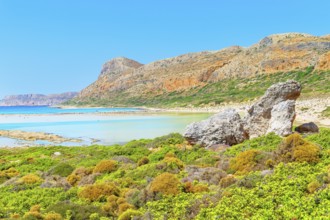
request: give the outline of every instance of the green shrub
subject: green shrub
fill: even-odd
[[[244,174],[254,170],[254,168],[258,165],[259,159],[262,154],[261,151],[257,150],[248,150],[238,154],[236,157],[230,160],[230,169],[240,174]]]
[[[37,175],[33,174],[28,174],[19,179],[19,183],[26,184],[31,184],[40,183],[44,180]]]
[[[42,219],[43,219],[43,215],[40,212],[40,207],[41,209],[40,205],[35,205],[31,207],[29,212],[25,213],[23,217],[23,219],[29,220]]]
[[[118,202],[117,200],[118,206],[118,213],[119,215],[126,211],[126,210],[131,209],[133,209],[136,208],[132,205],[126,202],[118,203]]]
[[[271,152],[274,150],[276,150],[277,146],[281,143],[282,140],[283,139],[274,133],[270,133],[266,135],[248,140],[247,140],[240,144],[238,144],[226,149],[226,150],[223,155],[232,156],[236,156],[243,151],[252,150],[252,149],[264,151]]]
[[[138,162],[138,166],[141,166],[149,163],[149,161],[148,157],[145,156],[141,158]]]
[[[54,212],[50,212],[48,213],[44,216],[44,220],[61,220],[64,218],[61,216],[62,215]]]
[[[104,212],[98,207],[92,205],[82,204],[77,204],[69,202],[59,202],[59,203],[49,206],[46,210],[47,212],[51,212],[60,214],[62,216],[66,216],[69,214],[72,216],[69,218],[73,220],[88,219],[92,214],[96,213],[100,216],[104,216],[107,214]]]
[[[321,187],[321,184],[317,181],[312,181],[312,182],[308,184],[307,189],[309,193],[314,193],[317,189]]]
[[[209,190],[208,186],[207,185],[199,184],[194,185],[194,184],[190,182],[186,182],[183,187],[183,188],[186,193],[193,193],[208,192]]]
[[[154,193],[161,193],[165,195],[176,195],[180,192],[179,189],[179,185],[180,183],[178,179],[174,174],[168,173],[163,173],[156,177],[151,183],[150,187],[150,191]]]
[[[102,201],[106,199],[106,197],[111,196],[109,195],[114,195],[118,196],[120,192],[120,190],[112,183],[105,183],[101,184],[90,185],[83,187],[81,191],[77,195],[81,198],[83,198],[91,202],[98,201]]]
[[[9,169],[2,171],[0,171],[0,184],[11,178],[19,175],[19,172],[14,168],[9,168]]]
[[[303,139],[301,135],[297,133],[294,133],[285,138],[283,142],[280,146],[276,153],[277,157],[277,161],[278,160],[285,162],[289,162],[293,161],[302,162],[315,163],[319,161],[320,153],[320,148],[318,147],[314,144],[308,141]]]
[[[237,181],[237,179],[233,176],[235,175],[229,175],[225,177],[220,180],[220,186],[224,188],[225,188],[236,183]]]
[[[128,209],[119,216],[118,220],[131,220],[135,217],[138,217],[143,215],[144,214],[139,211],[131,209]]]
[[[179,159],[175,157],[171,157],[165,156],[165,158],[159,163],[160,167],[163,163],[164,167],[163,170],[168,171],[166,172],[171,172],[178,173],[179,171],[184,169],[184,163]]]
[[[117,166],[117,162],[113,160],[104,160],[100,161],[95,167],[94,166],[93,173],[109,173],[115,171]]]
[[[66,163],[61,163],[57,165],[54,168],[50,169],[49,173],[52,175],[58,175],[63,177],[67,177],[69,175],[74,171],[74,167],[73,167],[70,165]]]
[[[184,137],[181,134],[177,133],[171,133],[171,134],[160,137],[158,137],[154,139],[149,143],[146,145],[148,148],[152,148],[163,147],[168,145],[172,145],[181,144],[185,141]]]
[[[75,174],[70,174],[66,179],[69,184],[73,186],[76,186],[79,181],[80,181],[81,177]]]

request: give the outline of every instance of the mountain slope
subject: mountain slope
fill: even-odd
[[[74,92],[66,92],[68,93],[56,94],[47,95],[39,94],[33,94],[13,95],[4,97],[4,99],[0,101],[0,106],[47,106],[60,104],[71,99],[75,97],[78,93]]]
[[[126,58],[117,58],[105,64],[98,80],[81,92],[76,98],[69,102],[68,104],[81,105],[163,105],[150,100],[155,100],[155,96],[166,101],[168,96],[180,94],[178,97],[185,98],[188,94],[197,89],[201,89],[215,83],[227,82],[233,79],[249,79],[253,82],[256,77],[271,76],[280,73],[305,71],[308,68],[313,67],[311,72],[315,72],[326,71],[330,69],[330,35],[320,37],[304,34],[291,33],[287,34],[280,34],[268,36],[256,44],[246,48],[236,46],[217,51],[193,53],[186,54],[179,56],[158,61],[143,65]]]

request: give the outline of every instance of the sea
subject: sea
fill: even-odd
[[[16,106],[12,107],[0,107],[0,130],[16,130],[34,132],[44,132],[59,135],[68,138],[77,138],[82,140],[82,142],[66,142],[59,144],[46,141],[27,141],[8,138],[4,137],[0,137],[0,147],[40,146],[54,145],[69,146],[109,145],[118,144],[124,144],[132,140],[154,138],[174,132],[182,133],[188,124],[205,119],[211,115],[207,113],[163,113],[147,112],[143,109],[139,108],[68,108],[64,109],[45,106]]]

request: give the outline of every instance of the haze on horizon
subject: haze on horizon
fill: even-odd
[[[328,11],[330,4],[329,0],[301,1],[270,0],[266,1],[259,0],[205,1],[189,0],[176,1],[170,0],[156,3],[150,0],[133,1],[125,0],[116,2],[103,0],[97,1],[80,1],[76,0],[68,1],[61,0],[55,1],[48,1],[0,0],[0,73],[1,77],[0,92],[0,98],[6,95],[30,93],[40,93],[47,94],[71,91],[79,91],[94,81],[98,76],[103,63],[115,57],[122,56],[144,63],[175,56],[186,53],[210,50],[218,50],[232,45],[249,46],[257,42],[264,37],[275,33],[297,32],[306,33],[318,36],[329,34],[329,25],[330,15]]]

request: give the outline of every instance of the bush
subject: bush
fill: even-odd
[[[138,166],[141,166],[149,163],[149,161],[148,157],[144,156],[146,157],[142,157],[138,162]]]
[[[18,176],[19,175],[19,171],[18,171],[14,168],[10,168],[6,170],[5,169],[4,173],[7,177],[11,178],[12,177]]]
[[[30,211],[26,213],[25,213],[23,217],[24,220],[36,220],[40,219],[42,220],[43,218],[42,214],[40,212],[36,212]]]
[[[61,163],[57,165],[48,172],[52,175],[58,175],[64,177],[66,177],[71,174],[74,170],[74,168],[70,165],[65,163]]]
[[[233,175],[229,175],[225,177],[220,180],[220,186],[224,188],[228,187],[229,186],[234,184],[234,182],[235,184],[237,180]]]
[[[279,160],[285,162],[293,162],[291,161],[304,162],[313,163],[318,162],[320,155],[320,151],[319,147],[308,141],[303,139],[301,135],[297,133],[294,133],[285,138],[282,144],[279,148],[276,153],[277,155],[277,160]]]
[[[18,176],[19,174],[19,172],[14,168],[9,168],[9,169],[2,171],[0,171],[0,184],[11,178],[15,176]]]
[[[294,151],[293,152],[293,156],[294,160],[298,162],[302,162],[315,163],[319,161],[320,151],[320,149],[316,146],[310,143],[305,143],[305,144],[295,147]]]
[[[51,212],[60,214],[62,216],[67,216],[68,212],[69,209],[70,211],[71,219],[73,220],[88,219],[93,213],[97,213],[100,216],[105,216],[105,213],[98,207],[92,205],[82,204],[76,204],[68,202],[61,202],[54,205],[52,205],[46,209],[47,212]]]
[[[321,187],[321,184],[317,181],[312,181],[312,182],[308,184],[307,189],[309,193],[314,193],[317,189]]]
[[[21,219],[21,218],[20,214],[16,213],[14,213],[10,215],[10,218],[13,219]]]
[[[61,220],[63,219],[61,215],[60,214],[53,212],[49,212],[51,213],[47,213],[44,218],[44,220]]]
[[[118,209],[118,213],[119,215],[126,211],[126,210],[130,209],[134,209],[135,207],[132,205],[126,202],[119,204]]]
[[[161,170],[167,171],[165,172],[177,173],[184,168],[184,163],[179,159],[175,157],[171,157],[165,156],[165,158],[157,165],[163,169]]]
[[[70,174],[72,175],[69,175],[66,179],[69,184],[73,186],[76,186],[79,181],[80,181],[81,177],[75,174]]]
[[[119,216],[118,220],[130,220],[134,218],[134,217],[138,217],[143,215],[144,214],[139,211],[131,209],[128,209]]]
[[[105,200],[105,198],[111,195],[115,195],[118,196],[120,192],[120,190],[112,183],[102,183],[104,184],[99,184],[86,186],[82,188],[82,190],[78,193],[78,197],[83,198],[91,202],[97,201],[101,201]]]
[[[181,144],[185,141],[184,137],[181,134],[177,133],[171,133],[171,134],[160,137],[158,137],[154,139],[149,143],[146,145],[148,148],[152,148],[163,147],[168,145],[172,145]]]
[[[208,192],[209,190],[209,189],[207,185],[204,185],[200,184],[194,185],[190,182],[186,182],[183,187],[185,192],[187,193],[191,193]]]
[[[179,194],[179,185],[180,183],[178,179],[174,174],[168,173],[163,173],[156,177],[152,182],[150,187],[150,191],[154,193],[161,193],[165,195],[175,195]]]
[[[81,177],[86,176],[92,174],[93,170],[92,168],[78,167],[80,168],[77,168],[71,173],[77,175]]]
[[[231,159],[230,164],[230,169],[237,173],[242,174],[247,173],[254,170],[254,169],[257,165],[260,159],[262,154],[261,153],[259,150],[248,150],[238,154],[235,158]]]
[[[25,213],[23,217],[23,219],[31,220],[38,219],[43,219],[43,217],[41,213],[40,214],[40,209],[41,209],[40,205],[35,205],[31,207],[29,212]]]
[[[104,160],[100,161],[95,167],[94,166],[93,173],[108,173],[112,172],[116,170],[117,162],[113,160]]]
[[[40,183],[44,180],[38,176],[34,174],[28,174],[26,175],[21,178],[20,178],[19,182],[23,184],[31,184]]]
[[[261,181],[262,177],[262,176],[255,173],[253,173],[237,181],[237,184],[239,187],[252,188],[256,187],[257,183]]]

